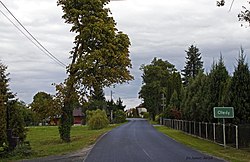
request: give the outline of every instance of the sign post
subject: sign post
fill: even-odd
[[[225,131],[226,133],[225,126],[225,118],[234,118],[234,108],[232,107],[214,107],[213,111],[214,113],[214,118],[222,118],[223,120],[223,135],[224,143],[224,147],[226,147],[226,136]]]

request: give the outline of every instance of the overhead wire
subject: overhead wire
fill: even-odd
[[[33,36],[24,26],[12,13],[2,1],[0,1],[0,2],[2,5],[8,12],[17,22],[28,34],[28,35],[23,32],[7,15],[2,11],[0,9],[0,11],[11,23],[13,25],[28,39],[37,47],[44,53],[54,61],[61,66],[65,68],[67,66],[55,56],[48,50]]]
[[[2,10],[0,10],[1,14],[7,19],[11,22],[11,24],[17,28],[24,36],[28,39],[38,48],[43,52],[49,57],[52,59],[54,59],[49,55],[39,46],[29,37],[13,22]]]
[[[230,12],[234,3],[234,0],[231,2],[231,3],[229,11]]]

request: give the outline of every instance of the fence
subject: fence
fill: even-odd
[[[238,148],[245,148],[250,146],[250,125],[235,125],[231,124],[211,123],[202,122],[188,121],[183,120],[167,119],[161,119],[161,124],[165,125],[165,126],[173,128],[173,129],[180,130],[186,133],[200,137],[206,139],[216,142],[216,143],[233,147]],[[224,132],[223,130],[225,130],[225,134]]]

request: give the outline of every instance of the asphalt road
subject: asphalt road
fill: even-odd
[[[161,133],[155,130],[146,120],[138,119],[131,119],[128,123],[117,128],[102,137],[96,144],[90,152],[84,162],[222,162],[223,160],[218,159],[214,157],[207,155],[201,153],[183,145],[175,141]]]

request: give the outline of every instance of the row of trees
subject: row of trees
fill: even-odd
[[[59,128],[59,131],[61,139],[66,142],[70,142],[70,134],[73,118],[73,109],[79,106],[86,107],[90,109],[106,109],[110,113],[118,109],[122,109],[124,108],[120,99],[116,105],[112,99],[110,102],[105,102],[103,93],[102,91],[105,87],[126,82],[133,79],[133,77],[130,73],[130,69],[132,66],[129,56],[129,51],[130,41],[128,36],[116,28],[116,23],[111,14],[110,10],[106,6],[109,2],[109,0],[76,0],[72,1],[68,0],[58,0],[57,5],[62,7],[63,13],[62,17],[66,23],[72,25],[70,31],[75,33],[74,46],[70,52],[71,63],[67,68],[67,72],[68,76],[63,83],[56,85],[57,94],[53,97],[51,95],[41,92],[34,96],[34,100],[31,106],[33,111],[38,119],[41,120],[45,118],[56,114],[60,114],[61,120]],[[7,79],[1,76],[4,85],[0,87],[1,89],[0,104],[1,129],[3,133],[1,133],[0,145],[6,142],[6,121],[4,117],[6,116],[6,105],[13,96],[9,91],[7,83]],[[5,72],[5,68],[3,65],[1,71]]]
[[[27,105],[23,102],[16,99],[15,94],[12,93],[9,87],[9,82],[8,73],[6,73],[7,67],[0,62],[0,147],[12,150],[15,147],[11,146],[11,138],[18,138],[19,142],[24,142],[26,137],[27,131],[25,128],[26,126],[35,125],[42,123],[46,121],[55,117],[60,117],[61,113],[61,104],[60,99],[56,96],[49,94],[45,92],[39,92],[33,96],[33,102],[29,105]],[[87,100],[83,106],[78,102],[74,104],[76,108],[81,108],[86,115],[86,110],[92,110],[103,109],[109,116],[112,112],[114,117],[112,122],[117,122],[115,123],[123,122],[125,119],[124,107],[122,100],[119,98],[115,103],[114,100],[106,101],[103,90],[99,88],[99,90],[92,93],[94,94],[90,96],[88,102]]]
[[[209,73],[204,73],[203,64],[201,54],[196,46],[191,45],[186,52],[187,53],[186,64],[182,72],[182,80],[180,72],[176,71],[173,65],[166,61],[160,59],[154,58],[150,65],[142,65],[143,77],[143,85],[139,93],[140,97],[144,99],[144,106],[147,107],[153,118],[157,115],[160,115],[164,117],[190,120],[215,122],[218,121],[213,118],[213,107],[234,107],[235,111],[235,118],[229,122],[238,123],[250,123],[250,98],[249,94],[250,90],[250,73],[248,65],[246,62],[245,57],[244,50],[241,48],[235,69],[232,76],[230,76],[224,63],[222,55],[218,61],[213,63]]]
[[[33,101],[29,106],[32,113],[33,119],[33,124],[43,123],[44,122],[49,120],[53,120],[53,118],[60,118],[61,112],[61,108],[60,106],[61,104],[57,97],[52,95],[45,92],[39,92],[33,96]],[[87,115],[86,111],[96,110],[99,109],[104,110],[107,114],[109,117],[111,114],[111,110],[113,114],[117,111],[119,110],[124,111],[125,107],[123,104],[123,102],[120,97],[116,102],[114,100],[110,100],[110,101],[105,99],[105,95],[102,89],[98,89],[100,90],[93,92],[93,95],[89,97],[89,99],[83,104],[78,103],[80,102],[74,103],[74,108],[81,108],[83,113]],[[73,120],[72,123],[73,125]]]

